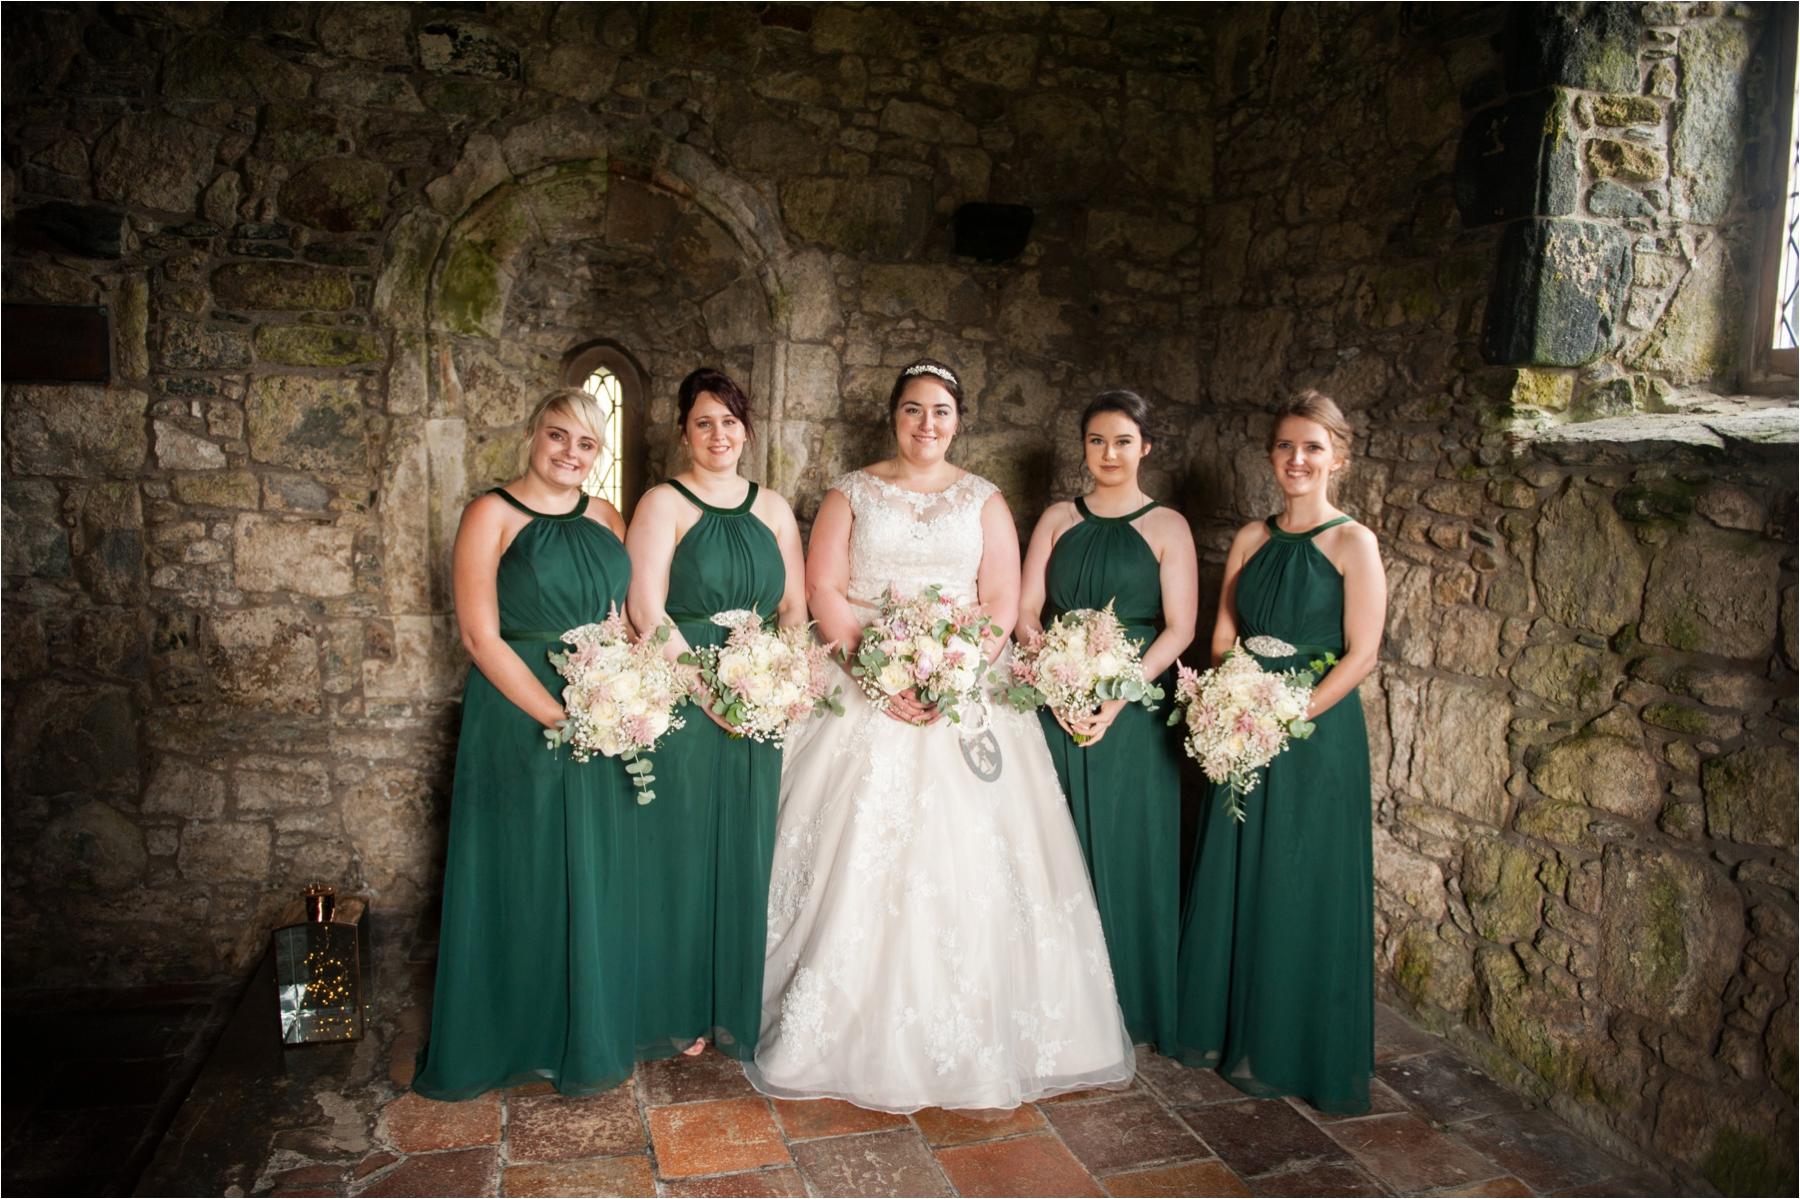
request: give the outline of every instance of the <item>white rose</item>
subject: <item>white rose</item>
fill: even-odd
[[[1092,666],[1093,676],[1098,679],[1108,679],[1118,677],[1124,670],[1124,661],[1116,654],[1109,651],[1100,654],[1093,659]]]
[[[876,682],[879,688],[888,695],[897,695],[912,686],[912,672],[905,664],[897,660],[890,660],[888,664],[881,668],[876,677]]]

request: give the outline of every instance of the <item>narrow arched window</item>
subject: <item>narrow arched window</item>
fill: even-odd
[[[643,397],[642,374],[623,349],[610,341],[596,341],[579,346],[564,357],[564,381],[594,397],[606,420],[603,434],[605,443],[583,488],[587,494],[608,500],[628,517],[641,488],[642,461],[641,420]]]

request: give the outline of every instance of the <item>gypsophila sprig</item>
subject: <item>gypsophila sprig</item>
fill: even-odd
[[[999,627],[975,604],[956,604],[942,596],[940,586],[932,585],[916,596],[904,599],[890,589],[875,620],[865,627],[849,671],[875,706],[885,712],[892,697],[914,688],[922,703],[934,706],[954,723],[962,722],[962,704],[979,701],[984,686],[997,679],[981,648],[984,637],[1001,635]]]
[[[812,714],[843,714],[829,651],[814,640],[811,625],[769,629],[753,610],[735,610],[714,615],[711,622],[729,630],[725,644],[701,647],[682,654],[677,661],[696,668],[702,693],[697,699],[742,735],[758,741],[782,744],[787,734]]]
[[[1239,823],[1245,819],[1244,799],[1260,783],[1260,771],[1287,747],[1291,739],[1309,738],[1315,726],[1305,718],[1315,684],[1336,660],[1331,654],[1311,663],[1312,670],[1266,671],[1239,642],[1225,654],[1219,666],[1200,673],[1179,665],[1175,702],[1168,724],[1185,723],[1185,749],[1212,782],[1226,785],[1226,811]]]
[[[1163,688],[1144,679],[1140,645],[1131,640],[1109,601],[1105,608],[1073,610],[1057,617],[1045,630],[1022,638],[1011,662],[1012,683],[1005,692],[1009,703],[1022,711],[1048,705],[1065,723],[1093,712],[1103,703],[1117,698],[1152,709],[1164,696]],[[1085,738],[1076,736],[1076,744],[1085,744]]]
[[[651,753],[664,734],[685,724],[676,711],[688,698],[682,675],[661,650],[672,632],[666,624],[641,642],[633,641],[627,623],[615,606],[606,620],[570,629],[561,639],[570,649],[552,651],[548,657],[566,683],[562,697],[567,716],[553,729],[544,730],[549,749],[568,746],[575,761],[586,762],[595,754],[622,759],[632,780],[639,805],[654,800]]]

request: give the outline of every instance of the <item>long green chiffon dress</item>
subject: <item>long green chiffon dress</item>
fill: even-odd
[[[782,751],[775,745],[731,736],[695,708],[687,710],[684,727],[670,734],[655,754],[656,798],[639,812],[638,1054],[646,1058],[667,1056],[706,1036],[724,1053],[746,1061],[753,1055],[760,1026],[767,901],[774,848]],[[702,513],[680,541],[671,560],[666,611],[691,648],[723,644],[729,631],[711,620],[717,614],[748,609],[771,621],[785,592],[785,568],[774,534],[751,510],[759,488],[752,482],[742,503],[729,509],[708,505],[673,479],[669,484]]]
[[[1183,919],[1178,970],[1180,1060],[1214,1069],[1246,1094],[1298,1096],[1325,1113],[1366,1112],[1373,1064],[1372,843],[1368,740],[1359,696],[1354,690],[1318,717],[1310,739],[1295,740],[1262,773],[1262,782],[1245,797],[1246,819],[1240,824],[1225,812],[1219,786],[1208,794],[1195,873]],[[1313,542],[1318,533],[1350,519],[1341,517],[1303,533],[1285,533],[1269,518],[1270,540],[1243,566],[1235,592],[1240,637],[1266,670],[1302,668],[1323,653],[1343,654],[1343,577]]]
[[[429,1038],[419,1057],[413,1088],[429,1098],[458,1101],[494,1088],[548,1079],[562,1093],[581,1094],[610,1088],[631,1074],[634,1062],[637,803],[620,762],[600,757],[577,764],[566,749],[547,750],[542,727],[472,667],[466,684],[452,798],[436,981]],[[611,606],[624,604],[631,565],[616,534],[585,516],[587,497],[564,515],[537,513],[501,490],[505,502],[531,517],[500,558],[496,581],[501,635],[555,697],[564,684],[547,657],[567,629],[605,618]]]
[[[1087,749],[1076,744],[1046,708],[1039,711],[1045,738],[1072,816],[1093,884],[1120,1004],[1131,1039],[1167,1051],[1175,1041],[1181,807],[1179,735],[1166,724],[1173,682],[1171,670],[1160,680],[1166,695],[1153,712],[1135,703],[1124,707],[1099,743]],[[1046,569],[1046,622],[1071,610],[1101,608],[1110,601],[1130,637],[1146,648],[1163,626],[1160,565],[1148,543],[1131,523],[1157,506],[1154,502],[1122,517],[1097,516],[1078,498],[1074,502],[1082,520],[1058,537]]]

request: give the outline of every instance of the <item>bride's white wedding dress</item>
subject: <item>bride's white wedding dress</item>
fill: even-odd
[[[777,840],[768,905],[768,945],[760,1041],[748,1074],[759,1091],[782,1098],[836,1098],[899,1113],[924,1107],[1005,1108],[1067,1090],[1126,1083],[1134,1073],[1133,1051],[1116,999],[1106,947],[1083,857],[1036,718],[990,702],[988,731],[971,737],[947,720],[928,727],[907,726],[880,713],[853,685],[844,686],[844,716],[817,718],[790,740],[784,759]],[[834,484],[852,508],[850,599],[868,613],[891,585],[904,596],[937,582],[955,600],[974,599],[982,546],[980,511],[995,486],[969,473],[941,493],[916,494],[857,471]]]

